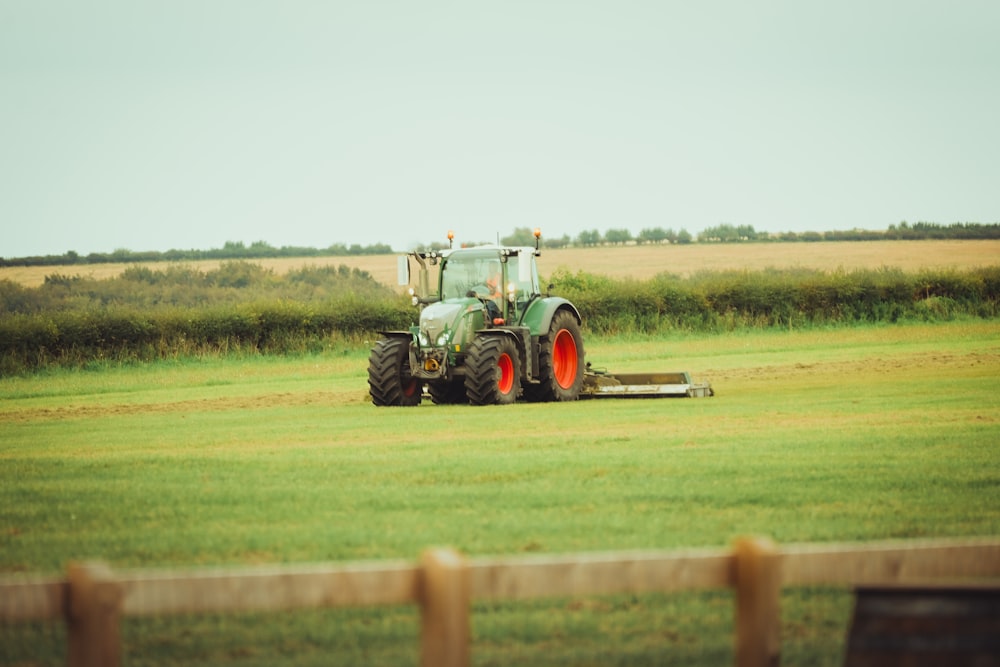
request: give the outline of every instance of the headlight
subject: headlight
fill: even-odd
[[[449,334],[447,331],[443,331],[438,337],[436,341],[436,346],[442,347],[448,344],[449,340]]]
[[[418,341],[421,347],[425,347],[429,346],[429,340],[426,334],[422,330],[418,334]]]

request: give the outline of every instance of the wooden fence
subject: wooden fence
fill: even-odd
[[[779,547],[765,539],[740,539],[732,549],[626,552],[548,556],[466,558],[451,549],[425,551],[419,562],[378,562],[162,572],[142,571],[113,572],[99,563],[71,564],[65,579],[22,576],[0,578],[0,623],[45,619],[67,623],[68,663],[72,666],[114,666],[121,663],[120,617],[381,605],[419,604],[421,612],[421,664],[425,666],[464,667],[470,664],[471,604],[472,600],[521,600],[546,597],[661,592],[716,588],[735,588],[735,663],[740,667],[775,665],[780,655],[780,589],[785,586],[908,583],[1000,576],[1000,538],[957,541],[917,541],[836,545],[787,545]]]

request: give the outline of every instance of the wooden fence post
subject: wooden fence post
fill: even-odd
[[[120,623],[123,588],[114,580],[108,567],[99,563],[71,563],[68,568],[69,599],[67,619],[68,643],[67,660],[69,667],[119,667],[121,655]]]
[[[425,551],[421,558],[422,569],[420,598],[421,610],[421,666],[426,667],[467,667],[470,663],[470,624],[471,577],[466,560],[456,551],[449,549],[437,549]]]
[[[781,556],[771,541],[764,539],[744,538],[736,541],[734,548],[736,568],[736,664],[740,667],[773,667],[780,664],[780,620]]]

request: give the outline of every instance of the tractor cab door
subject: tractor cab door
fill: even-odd
[[[508,256],[506,264],[505,299],[514,311],[508,321],[518,321],[532,297],[540,294],[539,278],[533,254],[524,251]]]

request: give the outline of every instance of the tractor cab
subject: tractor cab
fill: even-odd
[[[525,306],[532,297],[539,295],[539,281],[534,259],[534,251],[530,248],[505,248],[486,246],[454,251],[443,260],[440,269],[438,298],[442,303],[475,298],[482,303],[489,315],[485,323],[486,327],[518,322],[523,317]]]
[[[524,311],[533,299],[540,296],[540,283],[535,257],[540,253],[537,242],[541,232],[536,229],[536,247],[483,246],[427,252],[414,252],[399,258],[399,285],[409,285],[411,281],[409,258],[415,259],[419,267],[417,286],[409,289],[414,305],[420,305],[422,311],[427,305],[446,301],[451,302],[472,298],[479,299],[494,317],[488,318],[487,325],[517,321],[523,319]],[[438,269],[436,293],[430,290],[430,274],[433,267]],[[449,232],[449,241],[454,236]]]

